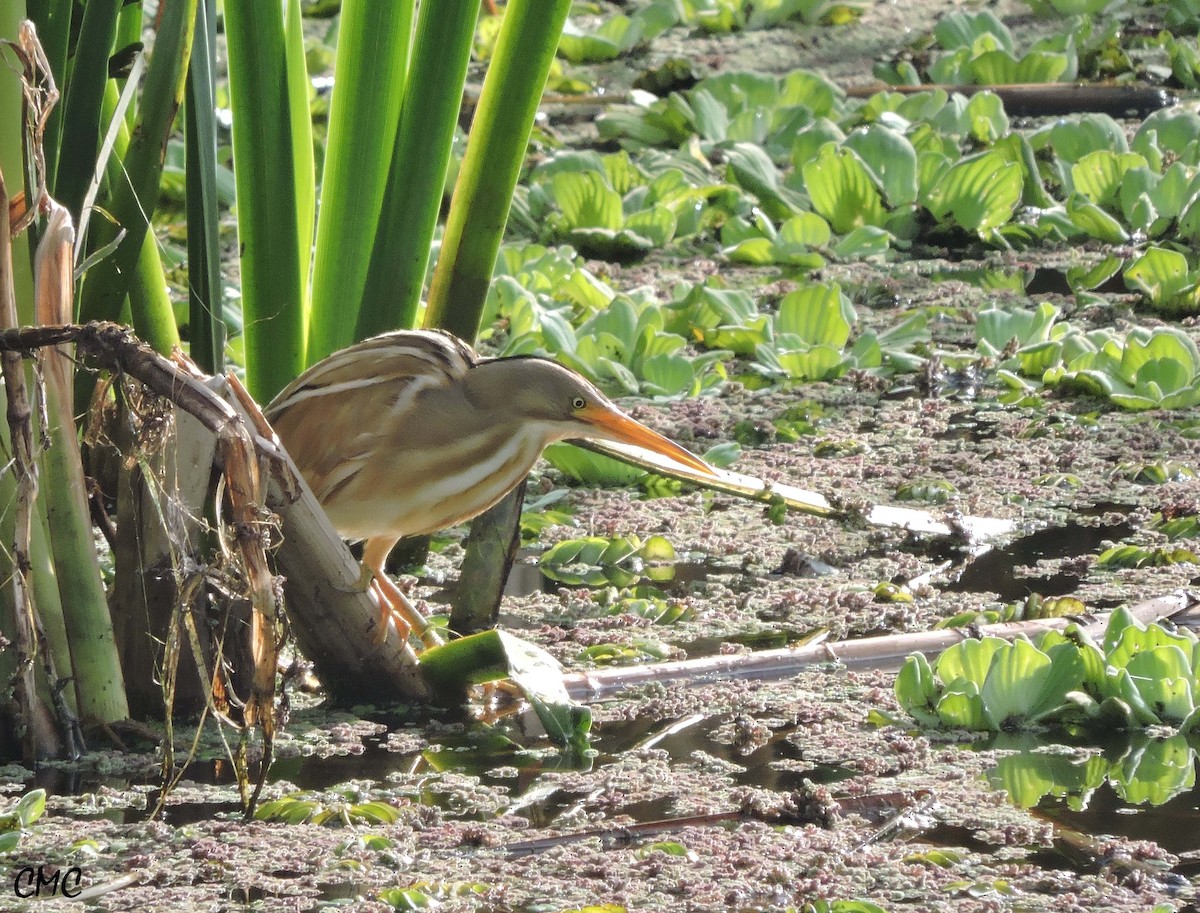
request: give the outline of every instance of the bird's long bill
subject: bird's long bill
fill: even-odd
[[[644,449],[687,467],[704,476],[716,478],[717,472],[704,461],[673,442],[617,410],[597,408],[584,414],[585,420],[600,431],[596,438],[615,441]]]

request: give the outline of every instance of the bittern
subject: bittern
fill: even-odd
[[[441,331],[398,331],[373,337],[335,353],[306,370],[274,399],[264,412],[338,532],[347,539],[363,539],[364,582],[374,579],[381,597],[381,638],[386,636],[389,613],[403,641],[414,628],[423,637],[427,622],[385,573],[385,560],[400,538],[433,533],[477,516],[500,500],[526,476],[548,443],[573,438],[618,442],[644,448],[709,476],[714,471],[699,458],[625,414],[591,383],[560,364],[540,357],[481,358],[460,339]]]

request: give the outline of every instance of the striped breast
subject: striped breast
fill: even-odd
[[[403,528],[419,521],[399,500],[418,506],[409,494],[427,489],[420,481],[430,468],[420,456],[422,438],[447,438],[446,430],[430,435],[423,425],[421,402],[432,394],[435,400],[451,396],[459,381],[479,361],[472,349],[456,337],[437,331],[401,331],[374,337],[329,356],[302,374],[275,398],[264,413],[339,532],[353,539],[386,534],[408,535],[426,531]],[[425,414],[425,421],[437,422],[437,416]],[[428,514],[430,509],[422,506],[417,513]]]

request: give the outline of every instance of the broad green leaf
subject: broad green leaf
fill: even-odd
[[[782,77],[779,86],[779,105],[802,105],[812,112],[815,117],[826,117],[840,113],[838,109],[843,97],[843,90],[820,73],[809,70],[794,70]]]
[[[692,393],[696,378],[696,370],[686,357],[672,354],[661,354],[646,359],[643,365],[642,372],[648,391],[654,395],[673,397]]]
[[[1195,280],[1190,272],[1187,258],[1176,250],[1151,246],[1126,269],[1124,275],[1127,283],[1143,292],[1154,306],[1161,307],[1169,305],[1176,299],[1195,288]]]
[[[694,123],[696,131],[702,139],[719,142],[726,139],[729,127],[729,113],[724,105],[704,89],[698,87],[690,93],[690,101],[695,117]]]
[[[793,142],[791,160],[794,166],[798,169],[811,160],[815,159],[819,151],[829,143],[839,145],[847,138],[842,130],[830,120],[822,118],[798,131]]]
[[[1067,213],[1073,225],[1091,237],[1113,244],[1127,243],[1130,236],[1117,220],[1090,201],[1078,194],[1071,194],[1068,198],[1066,204]]]
[[[1135,338],[1128,338],[1121,355],[1120,374],[1127,383],[1134,383],[1142,371],[1149,365],[1157,365],[1164,362],[1178,364],[1189,380],[1200,372],[1200,355],[1194,342],[1178,329],[1160,329],[1154,331],[1145,341]]]
[[[797,194],[783,184],[778,170],[762,147],[746,143],[737,143],[725,151],[732,175],[737,184],[757,197],[763,209],[772,219],[781,222],[789,218],[804,208]]]
[[[785,373],[792,379],[811,381],[826,380],[841,374],[846,366],[844,356],[840,350],[827,346],[814,346],[804,351],[781,351],[776,354],[777,361]]]
[[[440,646],[427,649],[419,658],[420,669],[438,696],[454,698],[461,695],[467,684],[508,678],[519,687],[536,712],[551,739],[559,744],[586,749],[591,722],[590,711],[570,700],[563,682],[561,665],[543,649],[503,631],[493,630],[457,639]]]
[[[1132,657],[1125,668],[1145,701],[1159,719],[1165,722],[1180,723],[1190,715],[1195,708],[1193,693],[1195,674],[1190,661],[1190,651],[1186,653],[1176,644],[1167,644],[1145,650]]]
[[[552,180],[553,195],[560,208],[569,229],[603,228],[616,231],[621,228],[624,221],[621,196],[609,186],[601,174],[590,172],[561,173],[555,174]]]
[[[625,223],[626,230],[645,238],[655,247],[663,247],[673,239],[677,223],[675,217],[667,207],[657,204],[650,208],[630,215]]]
[[[922,653],[916,653],[907,657],[897,677],[894,688],[896,698],[902,708],[921,723],[931,725],[937,722],[935,707],[940,688],[927,658]]]
[[[1156,111],[1146,117],[1134,138],[1133,145],[1135,151],[1146,153],[1148,139],[1153,135],[1158,151],[1169,153],[1191,165],[1198,164],[1194,159],[1197,141],[1200,137],[1200,115],[1184,107],[1170,107]]]
[[[35,789],[23,795],[16,805],[14,812],[18,819],[22,828],[28,828],[41,817],[44,812],[46,803],[46,793],[44,789]]]
[[[814,213],[802,212],[782,224],[779,229],[778,241],[783,244],[790,244],[810,248],[823,248],[830,242],[831,236],[830,227],[826,221]]]
[[[616,14],[602,22],[593,32],[583,32],[569,19],[564,26],[557,52],[574,64],[611,60],[630,48],[643,37],[641,23],[622,14]]]
[[[646,177],[625,151],[602,156],[603,172],[607,178],[609,186],[619,194],[623,196],[630,193],[634,188],[639,188],[646,184]]]
[[[1081,291],[1090,291],[1101,285],[1118,273],[1123,265],[1123,261],[1120,257],[1112,256],[1107,256],[1096,264],[1088,266],[1072,266],[1067,269],[1067,281],[1073,292],[1077,294]]]
[[[1032,722],[1038,722],[1043,716],[1055,713],[1071,701],[1069,695],[1081,689],[1087,669],[1081,647],[1072,642],[1064,642],[1050,646],[1044,641],[1040,646],[1050,660],[1049,673],[1042,681],[1040,691],[1035,695],[1031,704],[1026,710],[1027,716]]]
[[[985,144],[993,144],[1007,133],[1009,128],[1009,121],[1000,97],[994,93],[985,91],[974,94],[966,105],[966,116],[968,120],[970,133],[978,142]]]
[[[899,133],[879,124],[873,124],[855,131],[845,140],[844,147],[853,150],[874,176],[891,208],[901,207],[915,202],[918,194],[917,155],[910,141]]]
[[[976,332],[980,349],[991,357],[997,357],[1014,339],[1021,347],[1048,342],[1051,330],[1059,315],[1059,310],[1047,302],[1042,302],[1036,309],[1010,308],[1006,309],[990,308],[979,313],[976,322]]]
[[[1018,639],[998,649],[995,653],[981,691],[985,706],[998,727],[1009,728],[1015,723],[1025,722],[1031,710],[1038,705],[1046,681],[1050,674],[1050,658],[1027,641]]]
[[[838,284],[813,285],[791,292],[781,301],[776,321],[777,334],[787,334],[797,336],[804,344],[829,346],[839,349],[845,345],[849,337],[854,318],[854,309]]]
[[[1120,153],[1130,151],[1124,129],[1106,114],[1090,114],[1076,118],[1058,120],[1048,132],[1047,138],[1057,156],[1068,164],[1076,162],[1093,151],[1104,149]]]
[[[1022,169],[1019,165],[1006,161],[1000,153],[986,152],[961,161],[950,168],[941,184],[933,190],[927,204],[936,217],[943,218],[948,212],[962,228],[985,236],[993,229],[1008,222],[1021,198],[1023,183]]]
[[[944,726],[975,731],[987,731],[995,728],[982,700],[978,687],[974,681],[961,680],[945,692],[937,702],[937,713]]]
[[[542,456],[553,466],[578,484],[610,487],[625,487],[636,483],[646,475],[646,471],[619,460],[565,443],[555,443],[546,448]]]
[[[1070,78],[1076,68],[1070,54],[1066,52],[1033,51],[1018,59],[1003,50],[992,50],[979,55],[971,61],[970,70],[973,77],[972,82],[982,85],[996,85],[1058,82]]]
[[[981,37],[987,36],[996,41],[999,47],[1011,53],[1014,49],[1013,38],[1008,28],[990,11],[974,13],[956,11],[943,15],[934,29],[934,37],[940,47],[946,50],[974,46]]]
[[[1007,643],[1003,639],[995,637],[986,637],[981,639],[966,640],[947,648],[938,658],[934,666],[937,675],[949,687],[961,680],[973,683],[979,688],[985,682],[994,654]]]
[[[893,237],[889,231],[875,226],[864,225],[850,232],[833,246],[832,251],[841,260],[859,260],[885,255],[890,248]]]
[[[834,232],[844,234],[863,225],[882,226],[884,215],[881,198],[869,171],[855,152],[848,148],[839,149],[829,144],[822,148],[815,159],[804,164],[801,168],[806,188],[815,210],[829,222]]]
[[[1126,173],[1132,169],[1146,166],[1146,161],[1141,155],[1134,153],[1119,153],[1108,150],[1097,150],[1086,155],[1072,166],[1071,172],[1074,189],[1085,196],[1095,204],[1103,206],[1115,200],[1120,189]]]
[[[918,152],[918,169],[919,199],[926,200],[933,196],[937,191],[945,176],[952,166],[950,158],[944,152],[931,150]]]

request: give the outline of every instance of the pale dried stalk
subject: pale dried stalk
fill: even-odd
[[[53,74],[31,20],[21,22],[17,42],[4,41],[21,63],[22,71],[21,81],[25,107],[26,134],[31,141],[27,146],[32,157],[34,181],[34,198],[26,203],[12,226],[12,235],[18,234],[32,223],[46,197],[46,170],[42,138],[51,113],[60,96],[53,78]]]
[[[780,680],[819,665],[834,663],[853,669],[896,670],[907,656],[914,652],[937,653],[971,636],[1031,637],[1049,630],[1062,630],[1074,621],[1064,617],[976,626],[972,628],[938,630],[864,638],[836,643],[818,642],[796,647],[661,663],[643,666],[604,669],[564,676],[564,683],[572,699],[595,701],[627,689],[651,683],[702,682],[737,679]],[[1140,603],[1129,610],[1138,620],[1147,623],[1166,617],[1174,618],[1195,608],[1200,599],[1181,591]],[[1111,613],[1089,615],[1084,629],[1094,635],[1103,633]]]
[[[84,612],[99,612],[104,631],[80,630],[81,624],[63,625],[69,639],[87,640],[76,667],[69,670],[79,683],[81,666],[95,667],[94,656],[107,645],[110,672],[115,671],[115,681],[95,682],[91,676],[83,675],[83,695],[76,691],[76,705],[104,724],[128,717],[117,655],[95,551],[92,545],[81,460],[71,411],[73,366],[66,350],[59,346],[34,364],[42,371],[42,407],[47,410],[39,418],[45,446],[52,437],[57,450],[47,456],[53,461],[46,464],[48,496],[61,507],[65,499],[72,499],[73,518],[58,517],[77,524],[78,534],[87,537],[82,550],[77,547],[66,562],[56,560],[56,572],[61,585],[68,576],[75,582],[90,569],[93,576],[89,604],[69,606]],[[72,259],[74,234],[69,212],[46,194],[41,205],[50,215],[35,255],[35,305],[38,322],[58,323],[68,319],[73,300]],[[79,757],[85,749],[78,717],[63,697],[71,678],[59,677],[40,614],[33,615],[37,640],[56,715],[71,758]],[[74,601],[82,596],[77,588],[63,589]],[[65,552],[60,541],[53,542],[56,556]],[[91,566],[74,564],[80,556],[91,561]],[[38,132],[34,145],[41,150],[41,136]],[[95,712],[103,704],[112,712]],[[48,411],[56,413],[52,426]],[[60,487],[65,473],[67,489]],[[38,123],[38,130],[44,129],[44,120]]]
[[[34,672],[36,649],[34,630],[35,609],[30,578],[30,547],[33,513],[38,484],[38,474],[34,451],[31,410],[26,390],[23,361],[19,353],[5,352],[0,356],[7,398],[7,416],[12,446],[12,464],[17,483],[14,542],[12,547],[13,571],[10,582],[13,596],[15,645],[17,656],[14,689],[19,708],[22,750],[26,762],[35,761],[38,751],[35,725],[37,700]],[[9,219],[0,217],[0,327],[14,327],[18,323],[12,268],[12,252]],[[0,172],[0,213],[7,213],[9,200],[3,176]]]

